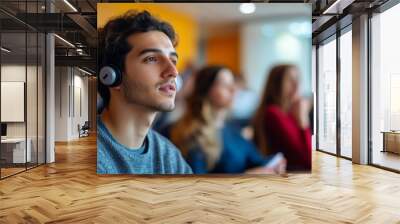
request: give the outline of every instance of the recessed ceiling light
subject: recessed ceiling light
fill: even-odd
[[[12,51],[4,47],[1,47],[1,49],[0,47],[1,51],[3,51],[7,53],[10,53]]]
[[[79,67],[77,67],[78,69],[79,70],[84,73],[90,76],[93,74]]]
[[[254,3],[241,3],[239,7],[239,11],[244,14],[251,14],[255,12],[256,7]]]
[[[64,0],[64,1],[74,12],[78,12],[78,10],[69,2],[67,1],[69,0]]]
[[[75,48],[75,45],[74,45],[70,42],[60,36],[56,34],[53,35],[68,45],[73,48]]]
[[[341,0],[337,0],[332,3],[334,4],[331,4],[328,8],[324,10],[322,14],[328,14],[330,13],[335,14],[341,14],[343,10],[340,10],[341,4],[345,5],[350,3],[353,1],[345,0],[347,1]]]

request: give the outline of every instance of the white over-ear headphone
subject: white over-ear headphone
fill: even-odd
[[[99,73],[99,79],[102,84],[106,86],[112,87],[117,86],[121,83],[122,79],[122,75],[118,68],[116,66],[108,65],[103,67],[102,67]]]

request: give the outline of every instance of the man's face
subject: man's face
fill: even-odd
[[[174,47],[167,35],[158,31],[150,31],[148,32],[133,34],[127,38],[128,43],[133,46],[132,50],[128,53],[125,59],[125,69],[122,76],[121,92],[126,102],[133,104],[140,105],[155,111],[170,111],[174,109],[175,105],[176,86],[175,81],[175,77],[179,74],[176,68],[177,56]]]

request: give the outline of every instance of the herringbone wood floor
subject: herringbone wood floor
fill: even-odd
[[[254,176],[204,177],[173,177],[97,176],[95,172],[96,150],[94,137],[67,144],[56,144],[56,163],[40,167],[4,180],[0,181],[0,223],[178,223],[374,223],[400,223],[400,175],[372,167],[355,165],[348,161],[318,152],[313,153],[313,174],[294,174],[288,177],[270,176],[259,177]]]

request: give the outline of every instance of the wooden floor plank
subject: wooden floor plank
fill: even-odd
[[[353,164],[349,161],[318,152],[313,152],[313,172],[309,174],[294,174],[287,177],[274,176],[180,177],[150,177],[121,175],[115,176],[101,176],[96,174],[96,138],[88,137],[75,142],[56,144],[56,163],[45,165],[0,181],[0,223],[211,223],[400,223],[400,175],[373,167]]]

